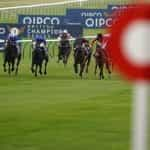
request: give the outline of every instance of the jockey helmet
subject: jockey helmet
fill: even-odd
[[[62,32],[67,34],[68,32],[69,31],[65,30]]]

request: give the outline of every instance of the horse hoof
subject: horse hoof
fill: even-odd
[[[44,75],[47,75],[47,72],[44,72]]]
[[[82,79],[83,78],[81,74],[79,74],[80,78]]]
[[[4,69],[4,72],[7,72],[7,69]]]
[[[108,78],[109,79],[111,79],[111,75],[109,73]]]
[[[34,69],[31,68],[31,72],[34,73],[35,72]]]
[[[11,69],[12,73],[15,69],[13,68]]]
[[[38,73],[41,75],[44,73],[40,72]]]

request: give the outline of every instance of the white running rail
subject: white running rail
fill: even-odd
[[[31,40],[20,40],[17,42],[22,43],[29,43],[33,41]],[[57,39],[50,39],[45,41],[49,42],[59,42],[61,40]],[[97,36],[85,36],[84,38],[88,39],[92,39],[96,37]],[[0,39],[0,43],[4,43],[4,40]],[[76,38],[71,38],[70,41],[74,41],[75,39]]]
[[[51,6],[63,5],[67,4],[78,3],[86,2],[89,0],[67,0],[65,1],[60,2],[48,3],[44,3],[29,5],[25,5],[10,7],[6,7],[0,8],[0,11],[9,10],[19,9],[26,8],[31,8],[42,7],[46,6],[44,7]]]

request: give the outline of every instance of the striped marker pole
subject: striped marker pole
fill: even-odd
[[[149,92],[150,70],[150,40],[149,42],[150,36],[150,14],[150,4],[138,4],[135,6],[127,9],[116,19],[118,19],[111,29],[111,35],[110,39],[108,43],[108,50],[109,48],[114,63],[116,67],[121,74],[130,81],[133,82],[134,87],[133,94],[133,104],[132,125],[132,133],[131,150],[148,150],[148,141],[147,143],[148,135],[147,136],[148,128],[148,104]]]

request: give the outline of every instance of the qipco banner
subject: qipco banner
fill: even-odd
[[[68,9],[67,12],[66,21],[65,19],[66,24],[77,24],[81,25],[85,28],[107,28],[111,27],[113,23],[116,20],[113,20],[113,19],[107,10],[103,9]]]
[[[19,24],[28,25],[62,25],[64,21],[64,16],[53,16],[37,15],[19,15],[18,18],[19,18],[18,22]]]
[[[19,18],[18,23],[24,25],[22,26],[26,26],[26,30],[25,31],[24,36],[28,38],[32,38],[40,34],[46,37],[47,38],[57,38],[62,31],[64,30],[68,30],[73,37],[78,37],[76,36],[81,35],[83,34],[83,30],[82,26],[76,25],[71,26],[64,23],[65,21],[65,17],[63,16],[52,16],[34,15],[19,15],[18,18]]]

